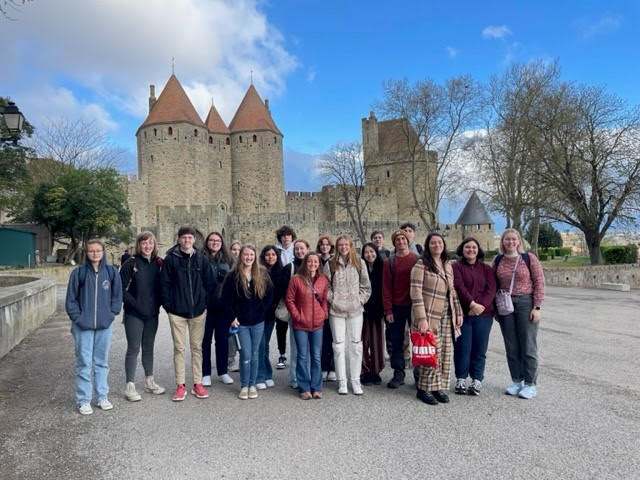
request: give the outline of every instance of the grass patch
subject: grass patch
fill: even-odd
[[[590,265],[590,257],[586,256],[571,256],[566,259],[566,261],[564,257],[559,257],[541,262],[543,267],[556,267],[560,268],[573,267],[579,267],[586,266]]]

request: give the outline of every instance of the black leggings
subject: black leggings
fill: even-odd
[[[228,343],[230,322],[225,321],[220,307],[209,307],[207,311],[202,347],[202,376],[210,376],[212,371],[211,354],[212,341],[215,334],[215,345],[216,367],[218,375],[223,375],[228,373],[229,342]]]
[[[138,354],[142,347],[142,364],[145,372],[145,376],[149,376],[153,375],[154,346],[155,338],[158,327],[158,316],[154,317],[145,321],[129,313],[124,313],[124,323],[127,342],[127,349],[125,359],[126,382],[134,382]]]
[[[280,320],[276,318],[276,331],[278,348],[280,356],[284,356],[286,352],[287,336],[287,331],[289,326],[288,322]]]

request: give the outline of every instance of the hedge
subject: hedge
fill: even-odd
[[[609,264],[632,264],[637,262],[637,245],[627,245],[625,246],[607,246],[601,247],[601,252],[606,263]]]

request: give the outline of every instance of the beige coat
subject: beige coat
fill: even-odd
[[[330,280],[330,287],[327,298],[330,305],[330,315],[341,317],[348,318],[361,314],[364,309],[363,307],[371,295],[371,287],[367,269],[365,262],[361,258],[360,272],[357,268],[350,264],[345,265],[341,257],[338,261],[338,269],[332,274],[330,267],[331,262],[327,262],[324,267],[324,272]]]

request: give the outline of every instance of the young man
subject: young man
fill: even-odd
[[[276,246],[280,252],[281,262],[284,267],[294,260],[294,245],[293,243],[297,237],[295,232],[289,225],[285,225],[276,230],[276,235],[277,239]]]
[[[389,257],[390,251],[384,247],[384,234],[380,231],[375,231],[371,234],[370,238],[372,242],[377,248],[382,260]]]
[[[387,384],[388,388],[396,389],[404,383],[405,373],[404,352],[405,325],[410,325],[411,315],[410,280],[411,271],[417,259],[417,255],[409,250],[409,240],[405,231],[401,229],[393,233],[392,240],[395,250],[388,259],[384,260],[383,269],[383,277],[382,296],[385,319],[387,323],[387,330],[391,343],[390,363],[394,373],[392,380]]]
[[[174,364],[177,389],[171,400],[180,401],[185,399],[187,394],[186,385],[185,362],[186,336],[188,329],[193,379],[192,394],[201,399],[207,398],[208,394],[202,384],[202,344],[205,322],[205,313],[208,292],[215,292],[215,281],[207,259],[193,247],[196,233],[192,226],[182,226],[178,232],[178,244],[169,250],[165,258],[161,277],[163,305],[168,314],[174,346]]]
[[[284,225],[275,232],[277,238],[276,247],[279,251],[282,265],[286,267],[294,260],[294,242],[297,237],[295,232],[289,225]],[[279,369],[283,369],[287,367],[286,348],[286,341],[288,326],[288,322],[276,318],[276,332],[279,354],[279,358],[275,368]]]
[[[87,415],[94,413],[91,406],[92,388],[96,393],[96,405],[103,410],[111,410],[113,406],[108,399],[108,374],[109,370],[108,359],[114,318],[120,311],[122,303],[122,289],[120,276],[113,266],[107,265],[104,254],[105,246],[101,240],[93,239],[86,243],[86,259],[84,263],[73,270],[69,279],[66,296],[65,309],[72,322],[71,329],[75,345],[76,366],[75,370],[76,402],[80,414]]]
[[[423,247],[421,244],[414,241],[415,237],[415,233],[416,227],[413,223],[407,222],[401,225],[400,224],[400,229],[405,231],[407,238],[409,242],[409,249],[414,253],[419,256],[423,253]]]

